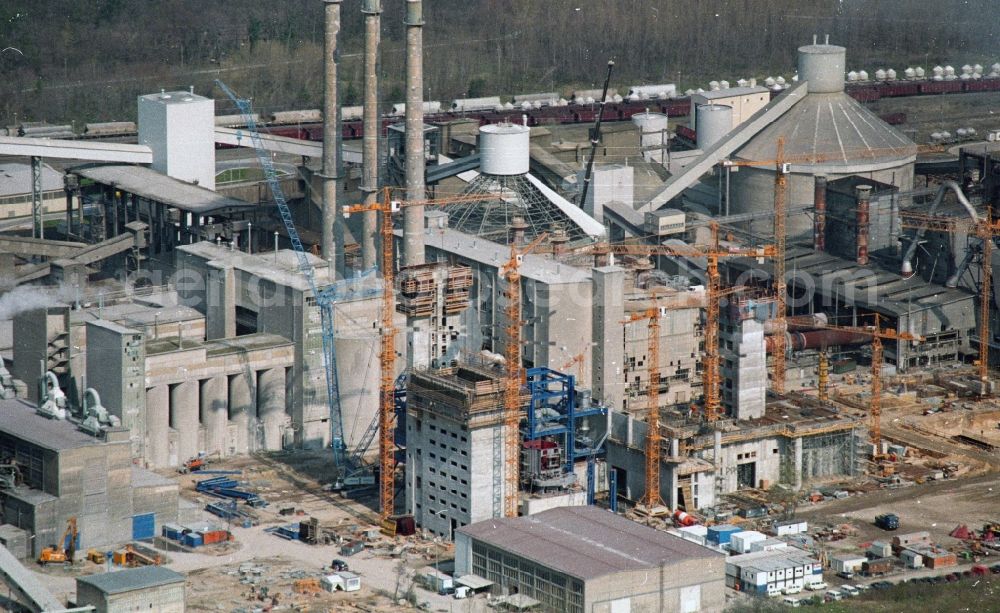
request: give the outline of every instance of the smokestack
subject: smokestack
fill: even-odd
[[[331,276],[337,273],[334,227],[336,221],[337,195],[337,181],[339,172],[338,147],[338,131],[337,46],[341,15],[341,0],[324,0],[325,6],[324,89],[323,115],[324,119],[323,162],[321,176],[323,181],[322,198],[322,255],[329,265]]]
[[[378,198],[378,142],[380,127],[378,112],[378,69],[380,38],[380,20],[381,6],[380,0],[364,0],[362,11],[365,16],[365,39],[363,137],[363,181],[362,190],[365,194],[365,204],[373,204]],[[362,268],[368,270],[376,266],[377,213],[373,211],[365,211],[362,218],[363,229],[361,238]]]
[[[869,202],[872,186],[866,185],[859,185],[856,189],[857,204],[856,213],[856,262],[860,265],[867,265],[869,260],[868,254],[869,240]]]
[[[409,201],[425,199],[425,170],[423,116],[422,27],[422,0],[407,0],[405,20],[406,32],[406,94],[405,125],[405,174],[407,197]],[[403,267],[424,264],[424,245],[423,240],[424,206],[410,206],[404,210],[404,222]]]
[[[814,191],[814,232],[813,236],[814,250],[819,251],[825,251],[826,201],[827,178],[821,175],[815,176]]]

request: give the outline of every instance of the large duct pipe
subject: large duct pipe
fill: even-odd
[[[364,108],[363,113],[363,179],[362,190],[365,194],[365,204],[373,204],[378,198],[379,175],[378,160],[378,141],[380,134],[380,125],[378,111],[378,69],[380,38],[380,23],[381,5],[380,0],[364,0],[362,11],[365,16]],[[362,263],[363,269],[367,270],[376,266],[377,212],[372,210],[363,212],[361,241]]]
[[[809,315],[801,315],[791,316],[786,319],[785,329],[790,332],[795,332],[813,330],[826,327],[829,323],[828,316],[824,313],[817,313]],[[779,325],[773,320],[768,319],[764,324],[764,328],[765,334],[774,334],[778,332]]]
[[[959,184],[954,181],[946,181],[940,186],[935,199],[927,213],[928,216],[933,216],[941,202],[945,193],[949,190],[954,192],[958,201],[964,208],[974,222],[978,223],[979,219],[975,210],[964,194]],[[912,259],[918,244],[925,232],[926,228],[922,226],[914,236],[903,258],[901,266],[901,273],[904,278],[910,278],[914,273]],[[946,284],[954,281],[950,278]],[[957,276],[953,283],[957,284]]]
[[[407,0],[405,20],[406,32],[406,98],[405,121],[405,175],[407,200],[416,201],[425,199],[425,170],[423,109],[422,32],[423,25],[422,0]],[[423,264],[425,259],[423,238],[424,232],[424,206],[409,206],[404,211],[403,267]]]
[[[787,333],[785,340],[785,350],[790,351],[800,351],[808,349],[823,349],[834,346],[850,346],[865,345],[871,342],[872,336],[868,334],[848,331],[828,329],[803,332]],[[777,348],[777,340],[773,335],[765,338],[767,353],[773,353]]]
[[[857,201],[856,210],[856,263],[863,266],[868,264],[869,260],[870,211],[870,197],[873,187],[868,185],[859,185],[856,189],[856,197]]]
[[[816,175],[814,185],[814,232],[813,236],[814,250],[819,251],[825,251],[825,237],[826,215],[827,208],[826,203],[827,177],[822,175]]]
[[[321,245],[322,255],[327,261],[332,276],[337,273],[336,247],[334,230],[337,214],[337,183],[339,171],[338,148],[339,139],[337,121],[338,113],[337,62],[337,48],[341,17],[341,0],[324,0],[325,6],[324,86],[324,99],[323,106],[324,128],[322,178],[323,182],[322,195],[322,222]]]

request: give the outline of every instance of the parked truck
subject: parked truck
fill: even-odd
[[[880,528],[889,531],[899,529],[899,519],[897,515],[892,513],[877,515],[874,524]]]

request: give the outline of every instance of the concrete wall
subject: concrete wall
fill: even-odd
[[[585,582],[585,612],[592,613],[617,613],[624,610],[633,613],[692,613],[696,612],[711,613],[721,612],[725,606],[725,556],[719,555],[674,563],[656,568],[610,574]]]
[[[94,606],[97,613],[130,613],[134,611],[142,611],[152,613],[185,613],[185,586],[183,581],[177,583],[107,595],[89,584],[78,582],[76,593],[76,606]]]
[[[734,214],[773,210],[774,190],[774,169],[770,168],[743,167],[737,172],[732,172],[730,193],[732,198],[730,212]],[[895,186],[904,192],[913,189],[914,171],[913,164],[878,171],[840,174],[824,172],[830,182],[854,174]],[[794,173],[788,176],[787,200],[788,206],[811,205],[814,201],[814,177],[810,174]],[[812,215],[789,215],[787,221],[787,233],[789,238],[811,238],[813,226]],[[773,217],[766,217],[752,223],[750,231],[764,236],[773,233]]]
[[[145,450],[146,412],[145,399],[145,340],[143,332],[98,321],[88,323],[86,336],[87,374],[86,384],[99,392],[102,405],[121,420],[121,425],[131,431],[132,457],[143,457]]]

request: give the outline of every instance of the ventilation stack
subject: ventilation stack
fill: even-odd
[[[405,174],[406,196],[409,201],[423,200],[425,196],[425,174],[423,104],[422,30],[424,22],[422,16],[422,0],[407,0],[405,20],[406,32],[406,98],[405,121]],[[423,238],[424,206],[409,206],[404,211],[403,267],[423,264],[425,259]]]
[[[378,198],[379,171],[378,166],[378,140],[380,129],[378,110],[378,61],[380,42],[380,24],[381,4],[380,0],[364,0],[362,11],[365,16],[365,42],[363,132],[363,179],[362,190],[365,194],[365,204],[373,204]],[[368,270],[375,267],[377,259],[376,250],[377,216],[376,211],[366,211],[362,218],[362,234],[361,238],[362,268]]]
[[[322,255],[328,264],[332,276],[337,270],[335,231],[337,200],[337,182],[339,171],[338,147],[339,139],[337,122],[338,112],[337,68],[337,47],[341,16],[341,0],[324,0],[325,6],[324,79],[324,98],[323,109],[324,127],[322,177],[323,184],[322,195]]]

